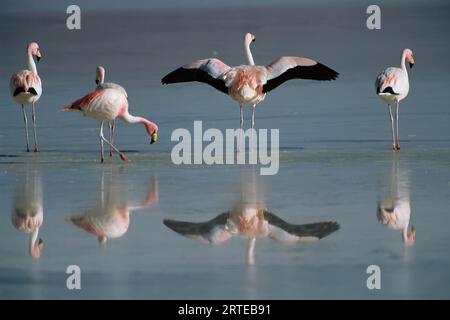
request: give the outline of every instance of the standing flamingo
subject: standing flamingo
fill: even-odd
[[[14,101],[22,106],[22,111],[24,120],[27,151],[28,153],[30,151],[29,147],[28,124],[26,111],[24,105],[31,104],[32,106],[32,116],[34,136],[35,146],[34,152],[39,152],[36,130],[36,116],[35,105],[42,93],[42,86],[40,77],[38,75],[36,65],[33,58],[34,55],[38,62],[42,57],[39,46],[36,42],[30,42],[27,47],[28,70],[22,70],[12,76],[10,80],[10,93]]]
[[[29,253],[32,258],[39,259],[44,247],[44,241],[39,236],[39,230],[43,224],[44,216],[42,192],[42,185],[39,173],[33,171],[31,174],[27,171],[25,176],[18,185],[14,193],[14,200],[11,218],[13,226],[17,229],[30,235],[29,238]]]
[[[414,64],[413,52],[409,49],[404,49],[401,58],[401,67],[390,67],[386,69],[378,75],[375,82],[376,92],[381,99],[388,104],[392,133],[392,142],[394,150],[400,150],[398,122],[399,116],[399,102],[405,98],[409,92],[409,82],[407,70],[405,64],[406,59],[409,63],[411,69]],[[391,107],[394,103],[396,106],[396,113],[395,117],[396,125],[396,129],[394,129],[394,120]]]
[[[398,159],[393,160],[387,191],[380,199],[377,208],[377,218],[380,223],[391,229],[401,231],[402,239],[405,245],[410,245],[414,244],[416,236],[416,228],[410,224],[411,214],[411,204],[410,197],[408,176],[402,173],[399,167]]]
[[[230,67],[217,58],[211,58],[197,61],[183,66],[165,76],[161,80],[163,84],[169,84],[183,82],[191,82],[195,81],[207,83],[223,93],[227,94],[240,105],[240,128],[243,129],[243,105],[252,105],[252,110],[251,127],[254,128],[256,105],[265,99],[266,93],[274,89],[289,80],[294,79],[329,80],[336,80],[338,73],[324,65],[308,58],[284,56],[274,61],[269,66],[256,66],[250,49],[250,45],[256,38],[253,34],[247,33],[244,38],[244,47],[246,59],[248,64],[235,67]]]
[[[104,142],[106,142],[112,149],[118,153],[122,160],[126,161],[129,159],[121,152],[108,140],[103,136],[103,125],[104,121],[112,121],[119,117],[124,123],[135,124],[140,123],[144,125],[148,134],[151,136],[151,144],[157,141],[157,136],[158,126],[154,123],[144,118],[131,115],[128,111],[128,103],[127,96],[120,90],[112,88],[99,88],[94,91],[73,102],[62,109],[62,111],[79,111],[88,116],[100,121],[100,130],[99,134],[101,147],[101,163],[104,163]]]
[[[104,82],[105,78],[105,68],[102,66],[98,66],[96,69],[96,79],[95,81],[97,85],[97,89],[113,88],[122,91],[124,95],[128,98],[128,95],[125,89],[121,86],[115,83],[110,83],[112,82],[106,83]],[[113,144],[115,129],[115,119],[109,122],[110,141],[112,145]],[[114,156],[113,155],[113,150],[111,146],[110,147],[110,157]]]

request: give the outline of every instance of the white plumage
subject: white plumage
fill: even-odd
[[[399,106],[399,102],[405,98],[409,92],[409,82],[408,73],[405,65],[405,61],[408,61],[411,68],[414,63],[413,52],[409,49],[404,49],[401,58],[401,67],[390,67],[386,69],[377,76],[375,83],[376,93],[388,106],[391,124],[392,134],[392,142],[394,150],[400,150],[399,133],[398,128]],[[392,105],[396,105],[396,112],[395,116],[396,124],[396,130],[394,127],[394,118],[392,112]]]

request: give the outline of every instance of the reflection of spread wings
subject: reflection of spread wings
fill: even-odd
[[[339,224],[336,222],[320,222],[307,224],[297,225],[288,223],[272,213],[265,211],[264,214],[265,218],[268,222],[271,228],[269,235],[272,238],[279,241],[286,242],[302,240],[309,240],[320,239],[336,231],[340,228]]]
[[[167,227],[180,234],[186,237],[201,241],[202,242],[213,244],[221,244],[227,240],[232,236],[229,232],[225,230],[225,225],[229,216],[229,212],[225,212],[210,220],[205,222],[196,223],[180,221],[165,219],[163,222]]]

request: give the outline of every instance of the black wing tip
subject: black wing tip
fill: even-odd
[[[183,78],[183,73],[180,73],[185,71],[190,70],[182,67],[181,67],[180,67],[166,75],[161,79],[161,83],[164,85],[176,83],[180,82],[184,82],[182,78]]]
[[[32,87],[30,88],[29,88],[28,92],[34,95],[37,95],[37,91]]]
[[[339,76],[340,74],[336,71],[323,64],[318,62],[316,66],[318,69],[320,79],[319,80],[325,81],[329,81],[336,80]]]
[[[383,93],[387,93],[395,95],[400,95],[394,91],[392,87],[388,86],[390,87],[386,87],[382,92]]]
[[[14,98],[15,97],[21,93],[26,91],[21,87],[17,87],[13,94]]]
[[[323,229],[319,236],[319,239],[321,239],[337,231],[342,228],[341,227],[340,224],[336,221],[329,221],[323,223]]]

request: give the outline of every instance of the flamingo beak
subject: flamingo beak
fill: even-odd
[[[252,38],[252,42],[255,42],[256,38],[256,37],[257,36],[253,35],[250,37]]]
[[[100,81],[97,77],[95,80],[96,85],[97,85],[101,82]]]
[[[40,238],[38,244],[39,251],[42,252],[44,248],[44,244],[45,244],[43,240]]]
[[[409,61],[410,69],[413,67],[415,62],[413,57],[411,55],[411,57]]]
[[[151,136],[151,141],[150,143],[152,144],[156,142],[157,142],[158,138],[157,132],[156,131],[152,133]]]
[[[416,228],[413,226],[412,225],[410,236],[413,241],[415,240],[416,236]]]
[[[42,57],[42,55],[39,49],[38,49],[36,53],[36,58],[38,63]]]

